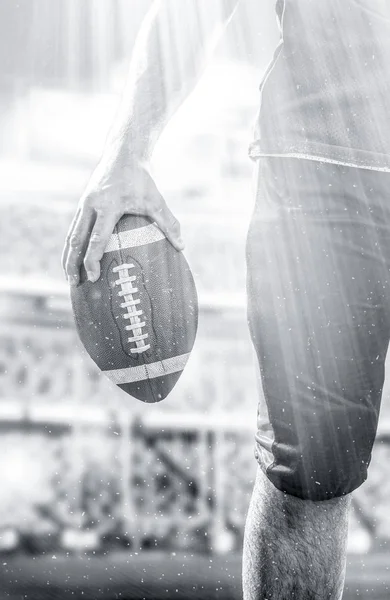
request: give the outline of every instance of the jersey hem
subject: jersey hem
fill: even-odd
[[[390,155],[363,150],[347,148],[313,142],[296,143],[286,140],[282,143],[273,142],[273,147],[268,147],[259,140],[257,140],[250,144],[248,152],[249,156],[252,160],[256,160],[262,157],[292,157],[330,163],[358,168],[362,168],[384,172],[390,172]]]

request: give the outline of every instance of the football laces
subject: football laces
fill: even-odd
[[[127,310],[123,313],[123,318],[129,320],[129,324],[125,326],[126,331],[132,332],[127,339],[130,344],[136,344],[129,349],[132,354],[140,354],[146,351],[150,348],[150,344],[146,343],[148,337],[148,333],[143,331],[146,326],[145,320],[142,320],[143,311],[140,307],[141,299],[137,298],[138,288],[133,285],[136,280],[136,275],[130,275],[129,271],[134,268],[134,264],[128,263],[124,263],[113,268],[113,273],[119,275],[119,278],[115,280],[115,285],[121,287],[117,294],[124,300],[120,303],[120,307]]]

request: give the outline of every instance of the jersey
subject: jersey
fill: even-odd
[[[277,0],[276,9],[280,32],[280,41],[260,85],[260,109],[255,129],[255,139],[248,150],[253,160],[263,156],[292,156],[390,172],[390,0]]]

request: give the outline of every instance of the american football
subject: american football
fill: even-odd
[[[78,334],[87,352],[105,375],[120,388],[138,400],[148,403],[160,402],[168,395],[178,380],[184,368],[195,341],[198,319],[198,302],[194,280],[188,264],[183,254],[175,249],[157,226],[145,217],[125,215],[119,221],[110,238],[101,262],[101,275],[98,281],[89,283],[84,267],[81,272],[80,284],[71,290],[71,300]]]

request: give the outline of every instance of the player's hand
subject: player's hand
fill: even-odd
[[[78,285],[80,276],[80,268],[83,262],[90,281],[96,281],[100,275],[100,262],[115,225],[124,214],[131,214],[149,217],[160,228],[167,238],[177,250],[182,250],[184,246],[180,234],[180,224],[169,209],[164,199],[158,190],[146,166],[138,162],[124,166],[114,161],[105,160],[100,162],[80,200],[66,239],[61,262],[70,285]]]

